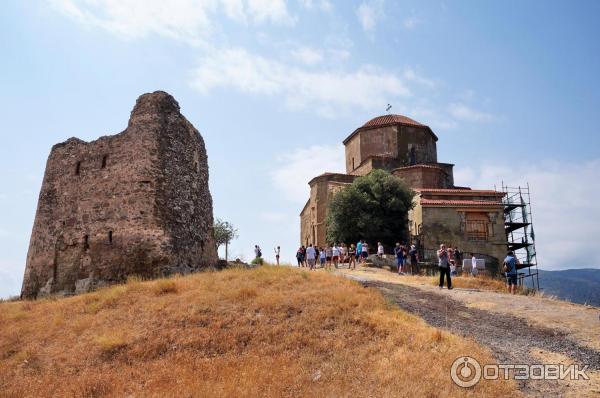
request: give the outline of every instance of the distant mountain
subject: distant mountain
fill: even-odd
[[[548,271],[540,270],[539,278],[540,286],[545,295],[554,296],[575,303],[592,305],[600,307],[600,269],[568,269],[570,270],[552,271]]]

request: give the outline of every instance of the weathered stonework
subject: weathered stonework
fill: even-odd
[[[74,137],[54,146],[48,158],[29,247],[21,295],[25,298],[33,298],[49,294],[70,294],[88,291],[107,284],[123,282],[130,274],[150,278],[177,273],[186,273],[216,264],[217,257],[212,228],[213,223],[212,200],[208,186],[208,164],[204,142],[200,134],[180,112],[178,102],[167,93],[158,91],[139,97],[133,110],[126,130],[116,135],[103,137],[88,143]]]

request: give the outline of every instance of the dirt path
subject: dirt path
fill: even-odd
[[[534,381],[520,382],[519,387],[527,396],[600,396],[600,351],[589,345],[583,344],[572,338],[572,333],[563,325],[546,327],[531,322],[527,319],[510,314],[473,306],[471,301],[477,301],[478,291],[455,289],[451,291],[437,289],[429,286],[416,286],[398,281],[393,282],[378,280],[376,276],[344,273],[345,276],[360,281],[365,287],[378,288],[386,298],[408,312],[418,315],[431,325],[472,339],[489,348],[499,363],[516,364],[557,363],[572,363],[589,365],[591,380],[574,382],[564,381]],[[511,296],[495,293],[497,300],[508,300]],[[481,292],[481,300],[490,300],[485,295],[491,292]],[[536,308],[536,311],[544,312],[544,308]],[[468,300],[462,296],[470,296]]]

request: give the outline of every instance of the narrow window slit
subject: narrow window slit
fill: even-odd
[[[75,175],[80,175],[80,170],[81,162],[79,161],[77,161],[75,171]]]
[[[109,231],[108,234],[109,245],[110,244],[114,243],[113,242],[113,231]]]

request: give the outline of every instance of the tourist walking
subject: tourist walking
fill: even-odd
[[[439,288],[442,289],[444,284],[444,276],[447,280],[447,285],[448,289],[452,289],[451,282],[449,256],[448,251],[446,248],[445,244],[441,244],[440,248],[437,252],[438,259],[439,271],[440,275]]]
[[[378,242],[377,253],[377,255],[380,259],[383,258],[384,252],[384,248],[381,242]]]
[[[260,245],[255,245],[255,250],[254,248],[255,254],[255,258],[261,258],[262,256],[262,252],[259,246]]]
[[[332,249],[332,261],[336,269],[338,269],[338,267],[340,256],[340,249],[336,242],[334,245]]]
[[[348,268],[349,270],[352,266],[353,269],[356,269],[356,248],[354,244],[351,244],[351,245],[348,250]]]
[[[312,244],[309,244],[309,246],[306,250],[306,259],[309,269],[310,270],[314,270],[316,261],[316,253],[315,249]]]
[[[518,260],[515,256],[513,251],[509,251],[506,258],[504,260],[503,266],[503,270],[505,273],[507,281],[507,288],[509,293],[515,294],[517,285],[517,264],[519,264]]]
[[[450,274],[451,276],[455,276],[457,275],[456,268],[454,253],[454,249],[451,247],[449,247],[447,251],[448,251],[448,260],[450,268]]]
[[[280,264],[280,246],[278,246],[274,249],[276,261],[276,265],[279,266]]]
[[[368,246],[369,246],[367,242],[363,241],[361,250],[361,254],[363,263],[366,262],[366,261],[368,257]]]
[[[477,264],[477,260],[474,254],[473,253],[471,260],[471,275],[475,278],[478,274]]]
[[[419,259],[418,252],[415,245],[411,245],[411,247],[408,253],[411,265],[411,274],[413,275],[418,274],[416,275],[420,274],[420,271],[418,263]]]
[[[298,267],[303,267],[304,261],[304,246],[301,246],[297,251],[296,256],[298,264]]]
[[[404,265],[404,257],[403,248],[398,241],[394,249],[394,253],[396,260],[399,275],[404,275],[404,269],[403,271]]]
[[[347,255],[347,248],[345,244],[341,242],[340,247],[340,263],[343,264],[345,263]]]
[[[362,257],[362,247],[363,241],[361,240],[359,240],[357,244],[357,249],[356,258],[359,263],[361,263]]]
[[[327,269],[331,269],[331,263],[333,254],[333,250],[331,246],[329,245],[327,245],[326,250],[326,263]]]
[[[319,253],[320,263],[321,268],[324,268],[326,264],[326,252],[324,248],[320,247],[319,249]]]

